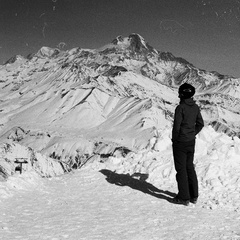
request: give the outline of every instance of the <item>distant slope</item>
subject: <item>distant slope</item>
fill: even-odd
[[[83,152],[93,153],[95,144],[103,143],[127,147],[133,150],[138,150],[148,147],[151,139],[156,135],[171,127],[174,110],[178,102],[177,89],[184,82],[188,82],[194,85],[197,89],[195,98],[201,107],[205,123],[213,126],[216,130],[239,136],[240,128],[240,80],[213,72],[208,72],[197,68],[182,58],[178,58],[167,52],[160,52],[152,47],[138,34],[132,34],[128,37],[119,36],[110,43],[99,49],[86,49],[76,48],[66,51],[44,47],[38,53],[29,55],[28,58],[17,57],[0,67],[0,122],[1,130],[0,134],[3,141],[14,135],[13,129],[20,126],[26,133],[20,140],[17,135],[12,139],[49,155],[66,150],[75,155],[78,148]],[[106,153],[112,151],[111,147],[98,149],[98,151]]]

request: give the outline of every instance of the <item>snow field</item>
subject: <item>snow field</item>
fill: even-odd
[[[120,151],[116,151],[113,156],[104,159],[99,156],[95,156],[90,163],[81,169],[67,174],[49,178],[42,178],[34,170],[26,171],[21,175],[17,174],[8,178],[7,182],[0,182],[1,200],[0,204],[2,211],[0,215],[0,238],[5,240],[20,239],[28,240],[41,239],[61,240],[66,239],[95,239],[99,240],[104,239],[166,239],[210,239],[240,239],[239,225],[240,221],[239,213],[240,209],[239,200],[240,187],[239,174],[240,144],[238,138],[232,138],[216,132],[210,127],[205,127],[197,138],[196,143],[195,165],[199,181],[200,195],[197,205],[192,204],[188,207],[173,204],[168,201],[177,191],[171,148],[170,131],[166,130],[163,136],[159,136],[149,144],[149,148],[135,153],[131,152],[124,156]]]
[[[181,239],[210,239],[240,239],[239,224],[239,215],[235,212],[231,212],[221,209],[210,210],[201,208],[201,204],[199,205],[187,207],[180,205],[174,205],[166,201],[169,193],[165,194],[160,188],[154,193],[144,193],[142,189],[130,184],[122,185],[117,184],[121,182],[121,174],[116,174],[117,179],[114,181],[109,181],[103,171],[99,172],[88,167],[59,177],[38,181],[38,187],[34,186],[25,191],[19,191],[15,193],[15,198],[4,199],[2,203],[0,217],[0,239],[7,240],[21,239],[28,240],[42,239],[61,240],[67,239],[72,240],[81,240],[85,239],[90,240],[113,240],[127,239],[125,240],[149,239],[153,240],[164,239],[180,240]],[[136,180],[136,183],[141,185],[141,181]],[[26,180],[30,176],[25,176]]]

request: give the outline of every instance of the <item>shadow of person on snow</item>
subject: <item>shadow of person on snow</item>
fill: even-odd
[[[172,198],[172,197],[176,196],[176,194],[169,191],[164,191],[157,188],[151,184],[145,181],[147,179],[148,175],[149,174],[135,173],[133,175],[125,174],[119,174],[107,169],[103,169],[99,171],[106,176],[106,179],[109,183],[114,184],[120,186],[126,186],[131,187],[131,188],[153,196],[162,199],[166,200],[170,202]],[[140,178],[138,179],[134,178],[136,177]]]

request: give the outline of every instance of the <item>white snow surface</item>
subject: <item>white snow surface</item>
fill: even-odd
[[[52,179],[41,179],[38,183],[26,191],[20,191],[15,194],[16,200],[10,199],[3,201],[4,206],[1,210],[0,217],[1,224],[0,233],[0,239],[8,240],[17,239],[27,239],[31,240],[40,239],[67,239],[76,240],[80,239],[97,240],[114,239],[118,240],[123,239],[129,240],[166,239],[204,239],[208,240],[217,239],[239,239],[240,235],[239,228],[239,213],[222,208],[210,211],[199,204],[195,206],[192,205],[188,207],[177,205],[172,205],[165,199],[168,195],[161,189],[154,194],[147,194],[137,190],[134,186],[130,187],[126,183],[125,187],[109,183],[104,174],[88,168],[84,168],[73,173]]]
[[[205,127],[197,138],[195,164],[199,182],[200,197],[196,205],[185,206],[172,204],[168,201],[177,191],[171,148],[170,131],[166,131],[163,135],[151,141],[149,148],[135,153],[131,152],[124,156],[120,151],[108,158],[96,157],[80,170],[56,177],[43,179],[35,171],[27,171],[20,175],[10,176],[7,182],[0,182],[1,201],[0,226],[0,239],[8,240],[19,239],[123,239],[240,239],[239,225],[240,221],[240,205],[239,201],[240,187],[240,140],[236,138],[231,138],[223,134],[217,133],[210,127]]]

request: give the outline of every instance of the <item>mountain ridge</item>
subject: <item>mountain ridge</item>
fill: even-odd
[[[103,147],[97,150],[99,154],[109,154],[117,145],[137,151],[148,147],[152,138],[171,128],[174,110],[179,101],[177,91],[178,87],[185,82],[191,83],[196,89],[195,99],[200,106],[206,125],[212,125],[216,130],[232,136],[239,136],[240,128],[239,120],[240,108],[240,80],[214,72],[209,72],[197,68],[183,59],[174,57],[171,53],[158,51],[153,48],[138,34],[132,34],[125,38],[119,36],[110,43],[99,49],[89,49],[75,48],[65,51],[43,47],[29,58],[6,64],[0,67],[0,94],[1,98],[0,107],[1,125],[0,134],[2,141],[11,138],[48,155],[61,155],[62,151],[68,152],[64,156],[77,154],[75,150],[70,151],[74,144],[86,153],[91,154],[95,151],[94,145],[101,142]],[[27,133],[22,139],[12,137],[17,126]],[[45,133],[39,137],[38,131]],[[48,133],[52,137],[45,137]],[[84,142],[80,148],[79,143]]]

